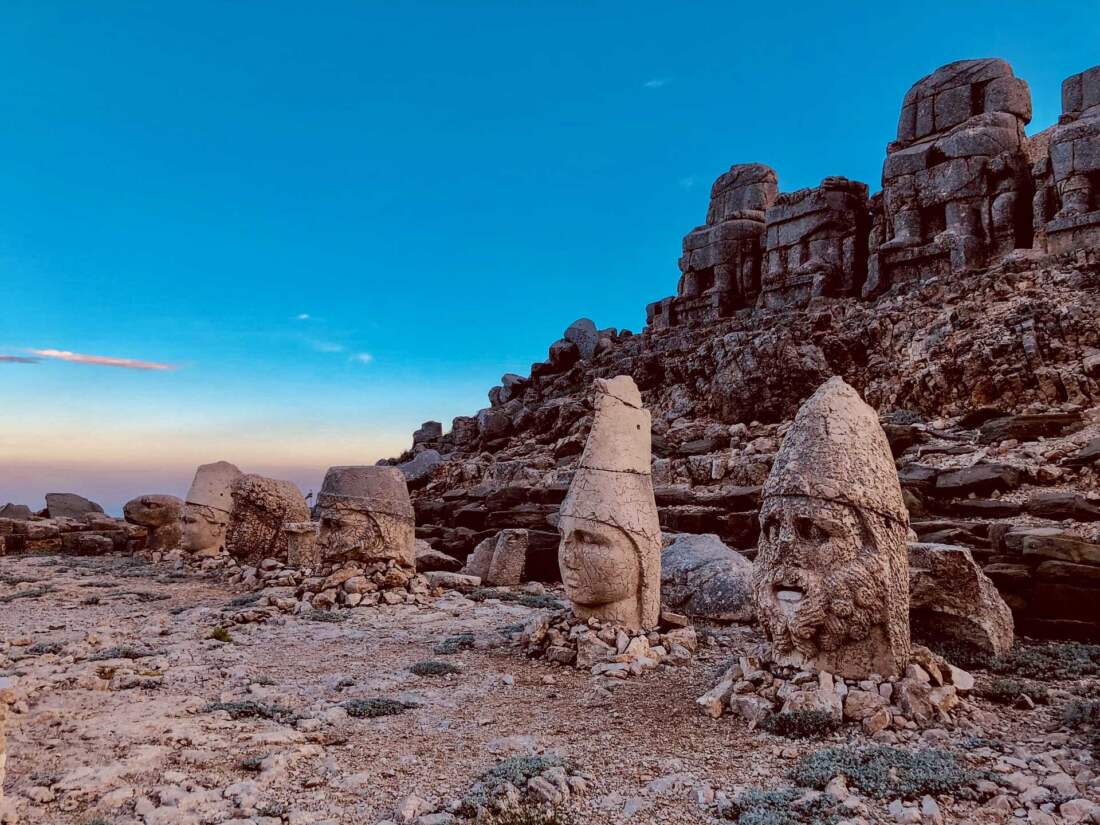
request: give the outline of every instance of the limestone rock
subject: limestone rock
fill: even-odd
[[[462,569],[463,565],[461,561],[433,548],[425,541],[417,539],[415,543],[416,547],[416,571],[422,573],[433,571],[458,572]]]
[[[183,503],[179,498],[169,495],[146,495],[132,499],[124,505],[123,513],[126,521],[146,528],[147,532],[146,548],[152,550],[170,550],[179,546],[182,535],[182,525],[180,520],[183,512]]]
[[[908,564],[905,549],[908,517],[890,448],[875,412],[839,377],[823,384],[800,410],[783,443],[764,488],[759,552],[753,567],[753,590],[757,612],[779,661],[809,665],[850,678],[862,679],[873,673],[891,677],[902,669],[909,657]]]
[[[9,502],[0,508],[0,518],[22,521],[29,521],[34,514],[28,506]]]
[[[191,553],[205,556],[218,554],[224,549],[225,535],[233,505],[232,486],[242,473],[236,466],[224,461],[220,461],[199,466],[185,500],[181,522],[181,547]]]
[[[967,548],[940,544],[910,543],[908,547],[910,616],[912,624],[939,638],[956,640],[996,656],[1006,655],[1013,645],[1014,625],[1011,611],[993,583],[982,571]]]
[[[309,508],[302,494],[292,482],[272,479],[253,474],[239,476],[231,488],[233,507],[226,533],[226,548],[230,555],[240,562],[254,565],[265,559],[272,558],[285,563],[289,557],[287,537],[284,528],[286,524],[309,521]]]
[[[560,509],[558,525],[562,537],[559,552],[559,564],[566,591],[579,618],[592,617],[614,621],[632,629],[656,627],[660,610],[660,564],[661,536],[651,477],[651,417],[643,407],[637,386],[628,375],[594,381],[595,418],[569,491]]]
[[[410,460],[397,466],[411,485],[425,480],[437,466],[441,464],[443,460],[441,454],[436,450],[430,448],[418,453]]]
[[[595,353],[599,338],[599,334],[594,323],[589,318],[581,318],[574,322],[566,330],[563,339],[576,345],[580,359],[586,361],[592,358]]]
[[[74,493],[49,493],[45,496],[47,514],[49,518],[80,518],[87,514],[98,513],[103,514],[104,510],[100,505]]]
[[[694,617],[720,621],[750,622],[754,617],[751,576],[753,564],[741,554],[729,548],[714,534],[678,534],[661,554],[661,595],[663,603],[674,610]]]
[[[405,478],[398,468],[386,466],[338,466],[327,471],[318,500],[320,527],[317,550],[325,562],[352,561],[366,562],[392,560],[410,570],[415,569],[414,515]]]

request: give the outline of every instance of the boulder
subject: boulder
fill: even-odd
[[[916,636],[926,635],[957,641],[997,656],[1008,654],[1013,642],[1014,626],[1012,613],[992,581],[982,572],[968,549],[959,546],[925,543],[910,543],[908,547],[910,592],[910,621]]]
[[[564,340],[576,345],[580,359],[586,361],[592,358],[595,353],[599,338],[599,333],[594,323],[589,318],[580,318],[568,327],[563,336]]]
[[[0,518],[3,518],[20,521],[27,521],[32,518],[33,513],[29,507],[25,505],[12,503],[8,502],[0,510]]]
[[[1100,506],[1081,495],[1072,491],[1040,491],[1032,495],[1027,502],[1027,511],[1030,515],[1055,520],[1068,519],[1085,522],[1100,521]]]
[[[175,496],[155,494],[133,498],[124,505],[123,513],[126,521],[146,528],[147,534],[146,550],[170,550],[179,546],[182,536],[180,519],[183,511],[183,501]]]
[[[1083,419],[1080,413],[1048,413],[1008,416],[993,419],[980,426],[980,438],[983,443],[993,443],[1009,439],[1016,439],[1022,441],[1035,440],[1039,438],[1060,436],[1081,428]]]
[[[751,591],[751,577],[752,563],[739,553],[729,548],[714,534],[678,534],[662,552],[661,567],[661,593],[663,603],[674,611],[695,617],[721,621],[751,621],[754,616]]]
[[[419,453],[409,461],[398,465],[398,469],[404,474],[407,482],[412,485],[427,478],[435,467],[443,463],[443,458],[437,450],[427,449]]]
[[[437,440],[442,437],[442,426],[441,422],[435,421],[426,421],[413,434],[413,442],[414,446],[421,443],[425,443]]]
[[[460,560],[433,548],[425,541],[417,539],[415,560],[417,573],[423,573],[432,571],[459,572],[463,565]]]
[[[46,493],[47,514],[49,518],[59,518],[63,517],[78,518],[90,513],[105,513],[100,505],[74,493]]]
[[[937,476],[934,487],[931,491],[934,496],[947,498],[956,497],[965,497],[972,493],[979,495],[987,495],[992,492],[1012,490],[1020,486],[1022,479],[1021,471],[1008,465],[982,462],[969,467],[943,472]]]

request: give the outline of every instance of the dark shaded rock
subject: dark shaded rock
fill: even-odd
[[[560,372],[569,369],[581,359],[580,351],[576,344],[570,341],[562,339],[552,344],[549,350],[549,360],[555,369]]]
[[[893,456],[898,457],[908,449],[924,440],[924,435],[922,431],[913,426],[890,423],[884,423],[882,427],[887,437]]]
[[[398,469],[403,473],[410,488],[414,486],[425,482],[435,468],[443,463],[443,458],[437,450],[427,449],[419,453],[409,461],[398,465]]]
[[[437,440],[443,436],[442,423],[435,421],[426,421],[413,434],[413,442],[414,446],[421,443],[425,443]]]
[[[909,463],[902,466],[899,470],[899,481],[903,487],[910,488],[923,492],[928,492],[934,487],[940,471],[936,468],[916,463]]]
[[[1100,521],[1100,507],[1079,494],[1069,491],[1042,491],[1032,494],[1027,503],[1027,512],[1034,516],[1056,520],[1069,519],[1085,522]]]
[[[23,521],[30,520],[34,514],[28,506],[8,502],[0,510],[0,518],[4,518]]]
[[[1008,491],[1020,486],[1023,474],[1017,469],[1007,465],[992,463],[979,463],[970,467],[942,472],[937,476],[934,488],[931,491],[933,495],[944,498],[965,497],[970,494],[985,495],[997,491]]]
[[[563,337],[567,341],[573,343],[577,348],[580,359],[586,361],[592,358],[595,353],[599,338],[599,334],[594,323],[590,319],[581,318],[571,324],[566,330]]]
[[[60,518],[65,517],[78,518],[90,513],[104,513],[103,508],[98,504],[76,494],[70,493],[49,493],[45,496],[47,505],[46,509],[49,518]]]
[[[998,519],[1014,517],[1022,513],[1025,507],[1022,503],[1003,500],[987,499],[958,499],[939,503],[938,508],[942,511],[961,516]]]
[[[1009,439],[1024,441],[1035,440],[1042,437],[1053,437],[1067,434],[1081,428],[1084,419],[1080,413],[1047,413],[1037,414],[1007,416],[991,420],[982,425],[980,429],[980,438],[983,443],[993,443]]]
[[[959,419],[958,425],[966,429],[973,429],[981,426],[991,420],[1005,417],[1004,411],[994,407],[986,406],[982,406],[967,412]]]
[[[1025,559],[1029,557],[1039,560],[1051,560],[1071,562],[1077,564],[1100,565],[1100,546],[1084,540],[1070,533],[1051,528],[1036,528],[1026,530],[1014,531],[1006,536],[1006,545],[1012,547],[1014,536],[1020,536],[1020,548]]]
[[[438,550],[433,549],[426,541],[418,540],[416,544],[416,554],[415,559],[416,569],[418,573],[433,571],[457,572],[464,566],[462,561]]]
[[[673,542],[662,552],[662,602],[673,610],[693,617],[721,621],[751,621],[755,615],[751,595],[751,562],[743,556],[727,547],[716,535],[681,535],[673,536]]]
[[[1078,467],[1089,466],[1095,463],[1100,457],[1100,438],[1094,438],[1088,442],[1075,454],[1067,457],[1060,462],[1061,466],[1072,467]]]

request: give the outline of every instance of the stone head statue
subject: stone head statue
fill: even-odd
[[[872,673],[892,677],[905,668],[909,654],[907,533],[909,520],[889,445],[875,413],[843,379],[835,376],[819,388],[802,406],[778,454],[763,490],[759,551],[752,570],[756,611],[780,663],[810,666],[851,678],[866,678]]]
[[[398,468],[390,466],[346,466],[330,468],[327,472],[318,499],[318,513],[321,521],[316,551],[324,562],[351,560],[365,562],[392,560],[409,569],[415,569],[415,519],[405,477]]]
[[[568,597],[578,618],[597,617],[635,629],[656,627],[660,611],[660,564],[661,536],[650,471],[651,441],[651,414],[642,407],[640,393],[630,376],[619,376],[613,379],[595,379],[595,418],[581,459],[559,514],[559,566]]]
[[[127,522],[145,527],[148,533],[146,548],[152,550],[168,550],[179,546],[181,537],[181,519],[183,503],[179,498],[169,495],[146,495],[132,499],[124,505],[124,517]]]
[[[252,474],[238,476],[231,489],[233,507],[226,533],[226,548],[230,555],[241,561],[256,564],[266,558],[274,558],[285,563],[288,559],[288,538],[284,529],[286,524],[307,521],[309,517],[309,509],[299,489],[291,482],[271,479]]]
[[[236,466],[227,462],[220,461],[202,465],[197,470],[183,507],[181,547],[186,551],[206,555],[216,555],[224,548],[226,531],[233,506],[231,491],[233,484],[242,473]]]

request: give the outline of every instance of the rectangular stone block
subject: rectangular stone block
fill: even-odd
[[[934,99],[934,118],[936,131],[943,131],[959,124],[968,119],[973,114],[972,107],[971,88],[968,84],[945,90],[936,95]]]

